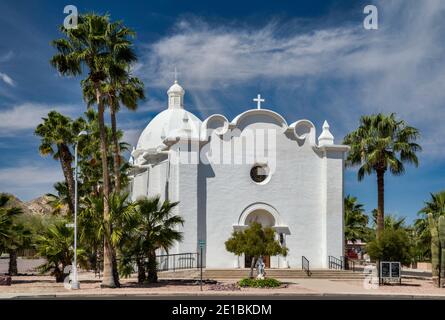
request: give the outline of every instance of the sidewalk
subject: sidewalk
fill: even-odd
[[[220,296],[238,298],[258,297],[281,298],[325,298],[342,298],[346,299],[367,298],[401,298],[405,299],[422,298],[445,298],[445,289],[434,288],[431,281],[416,279],[404,279],[401,286],[391,285],[382,286],[376,289],[365,289],[362,280],[303,279],[294,279],[284,280],[285,286],[276,289],[242,288],[238,290],[215,290],[218,286],[207,284],[203,285],[203,289],[201,293],[199,284],[192,282],[176,282],[162,281],[157,284],[139,286],[134,278],[122,279],[122,288],[116,289],[100,289],[100,281],[91,273],[81,273],[79,278],[81,285],[81,289],[76,291],[67,289],[60,283],[55,283],[54,278],[49,276],[21,276],[13,278],[13,285],[9,287],[0,287],[0,298],[4,299],[17,298],[67,298],[86,299],[115,298],[119,299],[146,298],[210,298]],[[219,282],[228,285],[236,282],[228,280]]]

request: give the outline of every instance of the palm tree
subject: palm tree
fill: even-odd
[[[137,110],[139,100],[145,99],[144,89],[144,85],[138,78],[129,76],[128,72],[124,76],[115,77],[107,81],[102,89],[104,100],[104,104],[108,106],[110,110],[111,124],[111,141],[113,157],[113,167],[115,191],[120,193],[122,182],[121,166],[122,160],[121,151],[122,151],[120,139],[121,134],[118,132],[117,125],[116,115],[122,105],[131,110]],[[88,105],[95,104],[94,87],[88,82],[84,82],[83,87],[84,95],[88,97]]]
[[[136,63],[137,59],[132,48],[131,41],[128,39],[135,36],[135,32],[132,30],[123,26],[120,22],[111,24],[108,40],[108,45],[112,53],[114,64],[120,66],[117,70],[125,70],[128,72],[112,72],[105,87],[106,99],[108,105],[110,109],[111,122],[114,159],[115,191],[119,193],[121,188],[120,170],[121,160],[118,140],[116,132],[117,128],[116,114],[119,110],[121,104],[131,110],[136,110],[138,106],[138,100],[145,99],[143,83],[137,78],[130,75],[129,71],[132,63]]]
[[[368,235],[368,230],[367,226],[368,222],[368,216],[364,212],[363,204],[357,203],[357,198],[349,195],[347,195],[344,200],[345,222],[345,242],[350,241],[354,242],[358,240],[365,240]]]
[[[384,228],[387,229],[397,230],[400,229],[408,229],[408,228],[405,224],[406,217],[398,217],[394,215],[390,214],[386,214],[384,218]],[[372,217],[374,226],[378,225],[377,224],[378,218],[378,210],[373,208],[372,213]]]
[[[117,125],[116,114],[119,110],[121,104],[131,110],[137,110],[139,100],[145,99],[144,86],[142,82],[136,77],[131,76],[130,71],[131,65],[137,61],[136,56],[133,51],[130,39],[135,36],[135,32],[121,24],[121,22],[116,22],[110,24],[107,40],[107,44],[111,51],[112,59],[109,75],[101,88],[103,103],[110,108],[111,124],[111,134],[113,149],[113,169],[115,177],[115,191],[120,193],[121,187],[120,171],[121,161],[120,150],[117,132]],[[82,83],[84,95],[89,105],[93,104],[95,100],[95,91],[94,84],[89,81],[85,81]]]
[[[136,110],[138,105],[138,99],[145,99],[143,83],[137,78],[131,77],[127,80],[119,81],[114,80],[110,82],[109,90],[107,90],[108,100],[108,104],[110,108],[111,123],[114,159],[115,189],[119,193],[121,189],[121,177],[120,173],[121,163],[120,149],[117,134],[117,127],[116,114],[119,110],[121,104],[132,110]]]
[[[63,282],[66,274],[68,271],[66,267],[71,266],[74,255],[72,244],[74,240],[74,233],[72,228],[66,226],[66,220],[61,220],[49,226],[43,235],[40,235],[37,240],[37,245],[38,255],[45,258],[46,262],[38,267],[39,271],[43,273],[50,272],[56,278],[56,282]],[[78,260],[80,264],[84,264],[84,251],[78,247],[77,252]]]
[[[182,233],[176,230],[177,226],[185,224],[183,218],[172,213],[173,208],[177,206],[178,202],[170,202],[167,200],[161,203],[160,197],[150,198],[145,198],[139,199],[136,203],[136,209],[138,221],[134,229],[133,240],[131,246],[130,252],[136,256],[138,267],[143,267],[145,272],[145,267],[141,261],[147,259],[148,281],[152,283],[157,281],[157,273],[156,250],[161,249],[168,251],[176,241],[182,241]],[[138,279],[141,282],[145,280],[146,276],[139,271]]]
[[[43,123],[39,124],[35,130],[35,134],[41,137],[41,143],[39,147],[40,152],[43,156],[52,155],[54,159],[59,160],[61,165],[68,191],[68,206],[71,215],[74,211],[74,179],[72,169],[73,156],[71,152],[70,147],[74,144],[78,134],[82,129],[84,125],[84,121],[80,118],[75,121],[55,111],[48,112],[47,118],[43,118]]]
[[[58,53],[51,58],[51,63],[62,75],[75,76],[80,75],[83,69],[87,69],[89,75],[81,83],[90,82],[94,89],[98,111],[98,120],[100,136],[100,147],[102,168],[104,205],[103,218],[107,228],[110,228],[110,210],[108,200],[110,193],[110,180],[107,155],[108,148],[104,118],[105,107],[102,90],[104,83],[111,74],[122,74],[126,72],[121,66],[113,62],[113,54],[118,55],[120,61],[127,61],[131,62],[134,56],[128,45],[123,44],[115,54],[109,46],[109,38],[115,32],[119,33],[123,26],[119,24],[117,28],[113,27],[108,15],[87,14],[78,16],[78,26],[74,29],[67,29],[62,26],[60,30],[65,36],[52,42]],[[104,269],[102,287],[118,287],[118,281],[113,263],[114,249],[109,239],[105,238],[104,247]],[[88,96],[84,99],[88,101]]]
[[[60,215],[64,213],[66,211],[66,207],[70,204],[70,199],[68,189],[66,182],[57,182],[53,186],[57,193],[58,194],[54,194],[50,193],[45,194],[45,200],[46,198],[48,204],[53,208],[52,214],[56,215]]]
[[[8,275],[18,275],[17,262],[17,251],[21,249],[29,247],[31,244],[31,232],[18,218],[23,212],[21,208],[9,206],[10,196],[2,193],[0,196],[0,256],[3,251],[7,251],[9,255]]]
[[[81,203],[81,208],[79,216],[79,222],[80,240],[90,257],[90,261],[95,267],[99,259],[100,251],[100,245],[105,238],[109,240],[115,248],[121,248],[123,239],[131,238],[130,234],[135,224],[131,221],[135,221],[134,216],[134,205],[128,201],[128,194],[120,194],[113,192],[109,196],[110,218],[111,228],[107,228],[102,218],[103,206],[103,196],[89,195],[84,198]]]
[[[394,175],[402,175],[405,171],[404,163],[411,163],[418,167],[418,160],[416,152],[421,151],[421,146],[414,142],[419,136],[419,132],[416,128],[409,126],[402,120],[397,120],[394,113],[388,115],[380,114],[360,117],[360,126],[344,138],[344,143],[351,147],[347,160],[347,166],[360,166],[358,173],[358,178],[360,182],[365,175],[369,175],[375,172],[377,176],[378,202],[377,235],[381,233],[384,228],[384,175],[388,169]]]
[[[9,203],[10,198],[7,194],[1,193],[0,196],[0,255],[6,248],[6,243],[10,237],[10,231],[13,224],[12,217],[22,212],[20,209],[15,207],[9,208],[7,207],[8,201]]]

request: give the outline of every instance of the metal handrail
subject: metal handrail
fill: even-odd
[[[328,263],[329,269],[333,269],[342,270],[344,269],[344,264],[342,260],[332,256],[328,256]]]
[[[156,260],[158,268],[157,267],[158,271],[172,271],[188,269],[199,268],[199,253],[181,253],[179,254],[165,254],[156,256]]]
[[[310,263],[308,259],[304,256],[302,256],[302,270],[306,271],[307,275],[310,276],[311,276],[310,267]]]

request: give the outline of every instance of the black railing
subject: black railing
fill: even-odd
[[[342,259],[344,259],[344,269],[347,270],[353,270],[351,271],[355,272],[355,262],[354,260],[349,258],[346,256]]]
[[[338,259],[338,258],[332,256],[328,256],[328,263],[329,269],[333,269],[342,270],[344,269],[344,264],[342,259]]]
[[[182,253],[180,254],[173,254],[157,255],[156,258],[158,269],[158,271],[172,271],[188,269],[199,268],[199,253]]]
[[[304,256],[302,256],[302,270],[304,270],[309,277],[311,275],[310,268],[310,264],[308,259]]]

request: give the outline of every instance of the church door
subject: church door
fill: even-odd
[[[245,258],[245,268],[250,268],[252,260],[252,257],[246,255]],[[270,256],[264,256],[263,259],[265,266],[265,268],[270,268]]]

